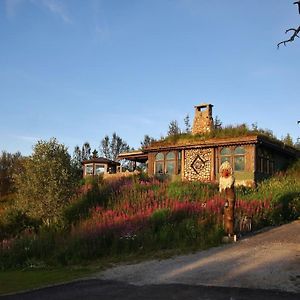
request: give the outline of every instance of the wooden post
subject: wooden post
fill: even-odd
[[[215,148],[211,148],[212,153],[211,158],[211,181],[213,181],[213,183],[216,179],[215,172]]]
[[[185,165],[185,150],[183,149],[181,153],[181,179],[184,180],[185,174],[184,175],[185,169],[184,171]]]
[[[232,167],[228,161],[225,161],[220,167],[220,177],[219,188],[220,192],[224,193],[226,202],[225,201],[224,210],[224,228],[226,233],[229,237],[233,237],[234,235],[234,218],[235,198],[234,179]]]
[[[232,188],[226,188],[225,190],[226,204],[227,204],[224,209],[224,218],[225,232],[226,232],[228,236],[234,236],[234,216],[235,198],[235,194],[233,186]]]

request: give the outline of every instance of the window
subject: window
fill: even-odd
[[[261,173],[263,173],[263,168],[264,160],[263,153],[260,148],[259,150],[258,148],[257,153],[257,171]]]
[[[155,174],[163,174],[164,172],[164,154],[162,153],[158,153],[155,158]]]
[[[85,174],[88,175],[93,175],[93,164],[87,164],[85,167]]]
[[[269,151],[260,149],[257,149],[257,171],[264,174],[268,174],[270,175],[274,174],[275,170],[275,166],[274,159],[272,155]]]
[[[222,150],[220,152],[220,165],[226,161],[228,161],[232,166],[234,171],[244,171],[245,169],[245,155],[246,151],[245,151],[244,147],[239,146],[232,150],[228,147],[222,148]]]
[[[220,164],[224,163],[225,161],[229,161],[227,162],[231,163],[231,152],[230,148],[223,148],[220,153],[221,155],[221,159]]]
[[[178,151],[171,151],[167,153],[165,153],[161,152],[156,154],[155,158],[154,167],[154,173],[158,175],[165,174],[169,175],[180,174],[181,168],[181,151],[177,152]]]
[[[166,156],[166,174],[173,175],[175,172],[175,153],[173,152],[169,152]]]
[[[96,164],[95,167],[95,175],[97,175],[105,173],[105,165],[101,164]]]
[[[234,170],[237,171],[244,171],[245,169],[245,149],[242,147],[236,147],[234,151]]]

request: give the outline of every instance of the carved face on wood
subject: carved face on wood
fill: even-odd
[[[231,174],[230,170],[226,168],[225,170],[224,168],[220,174],[220,176],[224,177],[225,178],[229,178],[227,177],[231,176]]]
[[[226,188],[230,188],[233,187],[235,179],[234,179],[232,167],[228,161],[224,161],[220,167],[219,174],[220,174],[219,187],[220,192],[226,189]]]

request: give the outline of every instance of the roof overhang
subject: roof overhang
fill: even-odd
[[[153,152],[167,150],[178,150],[198,148],[207,148],[223,146],[238,145],[254,144],[258,143],[258,136],[246,136],[246,137],[224,138],[219,138],[203,140],[193,141],[194,142],[172,143],[163,145],[163,144],[159,145],[159,143],[150,147],[147,147],[144,151],[145,153],[149,152]]]
[[[116,165],[120,165],[120,163],[112,160],[107,159],[103,157],[99,157],[101,158],[93,158],[88,160],[84,160],[82,163],[83,165],[88,164],[92,164],[96,163],[105,164]]]
[[[300,151],[297,149],[288,145],[284,144],[283,142],[279,141],[270,140],[270,139],[264,136],[258,136],[258,144],[261,144],[267,147],[278,151],[287,155],[295,158],[299,158],[300,156]]]
[[[148,159],[148,154],[140,150],[136,150],[138,151],[133,151],[124,153],[120,153],[117,158],[119,160],[125,159],[128,160],[136,162],[145,163]]]

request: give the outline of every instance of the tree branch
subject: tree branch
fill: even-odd
[[[278,49],[281,44],[285,44],[283,45],[286,46],[286,43],[294,41],[294,40],[297,36],[299,38],[298,34],[300,33],[300,25],[297,29],[293,28],[291,28],[285,31],[285,35],[286,34],[291,31],[293,31],[293,33],[289,39],[282,41],[276,45]],[[298,12],[300,15],[300,0],[293,2],[293,4],[298,6]]]
[[[296,1],[292,4],[298,5],[298,11],[300,15],[300,0],[298,1]]]
[[[289,39],[282,41],[281,42],[277,44],[277,48],[280,48],[278,47],[282,44],[284,44],[285,47],[286,45],[286,43],[294,41],[294,40],[297,36],[299,38],[298,34],[300,33],[300,25],[297,29],[293,28],[291,28],[285,31],[286,34],[291,31],[293,31],[294,32]]]

